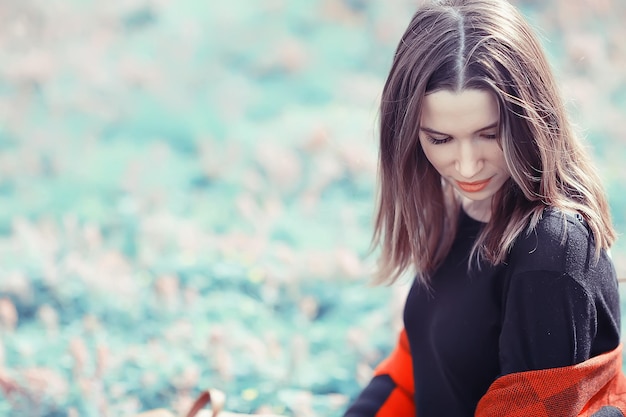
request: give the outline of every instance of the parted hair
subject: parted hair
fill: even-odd
[[[454,191],[430,163],[422,150],[418,135],[424,95],[440,90],[461,91],[465,89],[478,89],[491,92],[497,100],[500,115],[498,139],[511,177],[493,197],[491,217],[476,240],[471,259],[481,258],[495,265],[505,262],[508,253],[519,234],[532,231],[547,206],[581,214],[587,222],[595,240],[597,258],[602,249],[609,249],[616,237],[611,221],[608,203],[599,178],[581,141],[570,122],[550,66],[537,36],[518,10],[505,0],[443,0],[427,2],[417,10],[399,43],[383,90],[380,107],[380,131],[378,199],[371,249],[381,248],[375,280],[380,283],[392,283],[406,271],[413,271],[425,285],[449,251],[454,237],[460,202]]]

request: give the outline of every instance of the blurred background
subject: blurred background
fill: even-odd
[[[8,416],[128,416],[146,408],[165,407],[182,412],[201,388],[217,387],[227,392],[227,409],[239,412],[269,411],[292,416],[337,416],[368,380],[372,369],[394,344],[407,281],[390,288],[369,286],[372,257],[366,257],[371,232],[375,193],[377,101],[396,45],[419,0],[106,0],[1,0],[0,9],[0,415]],[[624,191],[626,144],[626,0],[517,0],[517,4],[540,32],[573,116],[594,155],[608,191],[615,223],[621,235],[626,229],[626,195]],[[626,277],[626,247],[622,238],[612,251],[620,276]]]

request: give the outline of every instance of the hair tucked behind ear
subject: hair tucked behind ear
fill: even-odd
[[[379,193],[372,248],[381,247],[376,281],[391,283],[408,270],[413,270],[424,284],[447,255],[455,232],[459,205],[452,187],[445,183],[423,153],[418,136],[424,94],[440,90],[482,89],[493,93],[499,103],[501,145],[512,177],[493,198],[491,219],[477,239],[473,253],[495,264],[503,262],[515,239],[526,230],[535,226],[546,206],[579,212],[586,220],[594,236],[598,255],[602,249],[609,248],[615,239],[607,201],[599,179],[579,139],[572,129],[547,60],[535,35],[518,11],[505,0],[443,0],[424,5],[416,12],[398,46],[383,90],[380,113]]]

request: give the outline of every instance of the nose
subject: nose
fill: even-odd
[[[457,156],[455,160],[455,168],[461,176],[467,179],[472,179],[481,171],[484,165],[484,162],[478,145],[472,141],[458,141]]]

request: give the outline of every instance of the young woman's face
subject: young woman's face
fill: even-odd
[[[488,91],[473,89],[466,89],[457,93],[449,90],[439,90],[424,97],[419,136],[421,145],[427,158],[441,176],[451,183],[473,208],[475,216],[482,219],[489,219],[491,212],[491,199],[507,180],[511,176],[505,162],[503,152],[498,143],[499,110],[495,97]]]

